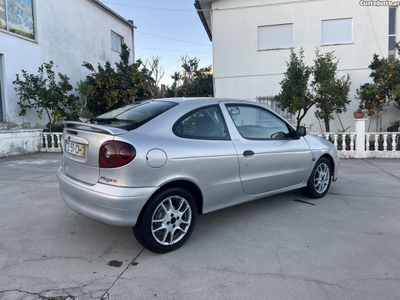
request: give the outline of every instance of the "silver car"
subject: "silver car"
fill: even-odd
[[[253,102],[211,98],[173,99],[155,100],[126,106],[104,114],[86,123],[76,122],[66,122],[62,137],[63,160],[57,174],[62,198],[66,205],[79,214],[107,224],[132,227],[137,241],[153,252],[164,253],[177,249],[188,240],[195,226],[197,215],[300,188],[305,195],[314,198],[321,198],[328,192],[331,182],[337,178],[339,159],[335,147],[327,140],[307,134],[304,127],[295,128],[281,117],[262,105]]]

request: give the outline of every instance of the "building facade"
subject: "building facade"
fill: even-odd
[[[358,108],[359,102],[355,91],[360,85],[371,81],[368,67],[375,53],[384,57],[395,57],[394,42],[399,40],[400,25],[399,18],[399,8],[384,6],[368,6],[370,1],[323,0],[197,0],[195,4],[202,22],[213,44],[214,92],[216,97],[240,98],[254,101],[276,95],[281,91],[279,83],[283,78],[291,48],[297,53],[303,47],[307,65],[312,65],[317,47],[322,53],[335,51],[335,56],[340,59],[339,66],[339,75],[350,74],[352,84],[349,96],[352,100],[347,112],[340,116],[344,128],[350,126],[349,131],[354,131],[353,112]],[[312,131],[324,131],[324,127],[320,125],[311,108],[303,122],[308,126],[313,125]],[[384,129],[391,121],[400,119],[400,110],[390,106],[384,116]],[[342,128],[339,118],[335,116],[335,120],[331,122],[331,129],[336,131]],[[371,130],[375,130],[373,119]]]
[[[96,0],[54,0],[50,1],[40,0],[0,0],[0,128],[21,126],[33,128],[42,127],[48,121],[38,119],[35,111],[29,111],[25,117],[19,116],[18,97],[15,92],[13,82],[22,69],[26,70],[30,73],[36,73],[39,66],[45,62],[53,61],[56,67],[54,71],[66,74],[70,79],[70,83],[75,87],[77,82],[84,79],[89,72],[81,65],[86,60],[95,66],[99,63],[103,64],[107,61],[113,63],[118,61],[122,43],[126,44],[131,50],[131,60],[134,61],[134,28],[133,21],[126,20],[103,4]]]

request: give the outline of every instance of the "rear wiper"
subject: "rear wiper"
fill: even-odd
[[[135,124],[138,124],[138,122],[133,120],[121,119],[115,118],[115,117],[113,118],[91,118],[90,121],[91,123],[98,122],[118,122],[116,121],[123,122],[127,122]]]

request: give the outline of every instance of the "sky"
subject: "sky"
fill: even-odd
[[[199,67],[205,67],[212,64],[212,45],[194,7],[192,0],[100,0],[106,5],[125,18],[133,20],[137,28],[135,31],[135,59],[141,59],[144,61],[148,58],[159,55],[166,74],[161,80],[161,84],[171,85],[173,81],[170,76],[179,69],[181,64],[180,57],[184,55],[200,58],[200,62]]]

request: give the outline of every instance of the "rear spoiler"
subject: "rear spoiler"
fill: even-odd
[[[62,123],[64,124],[66,128],[72,128],[85,130],[81,127],[93,128],[103,132],[105,132],[112,135],[118,135],[123,134],[129,132],[126,130],[114,127],[109,127],[87,123],[72,121],[66,121]]]

